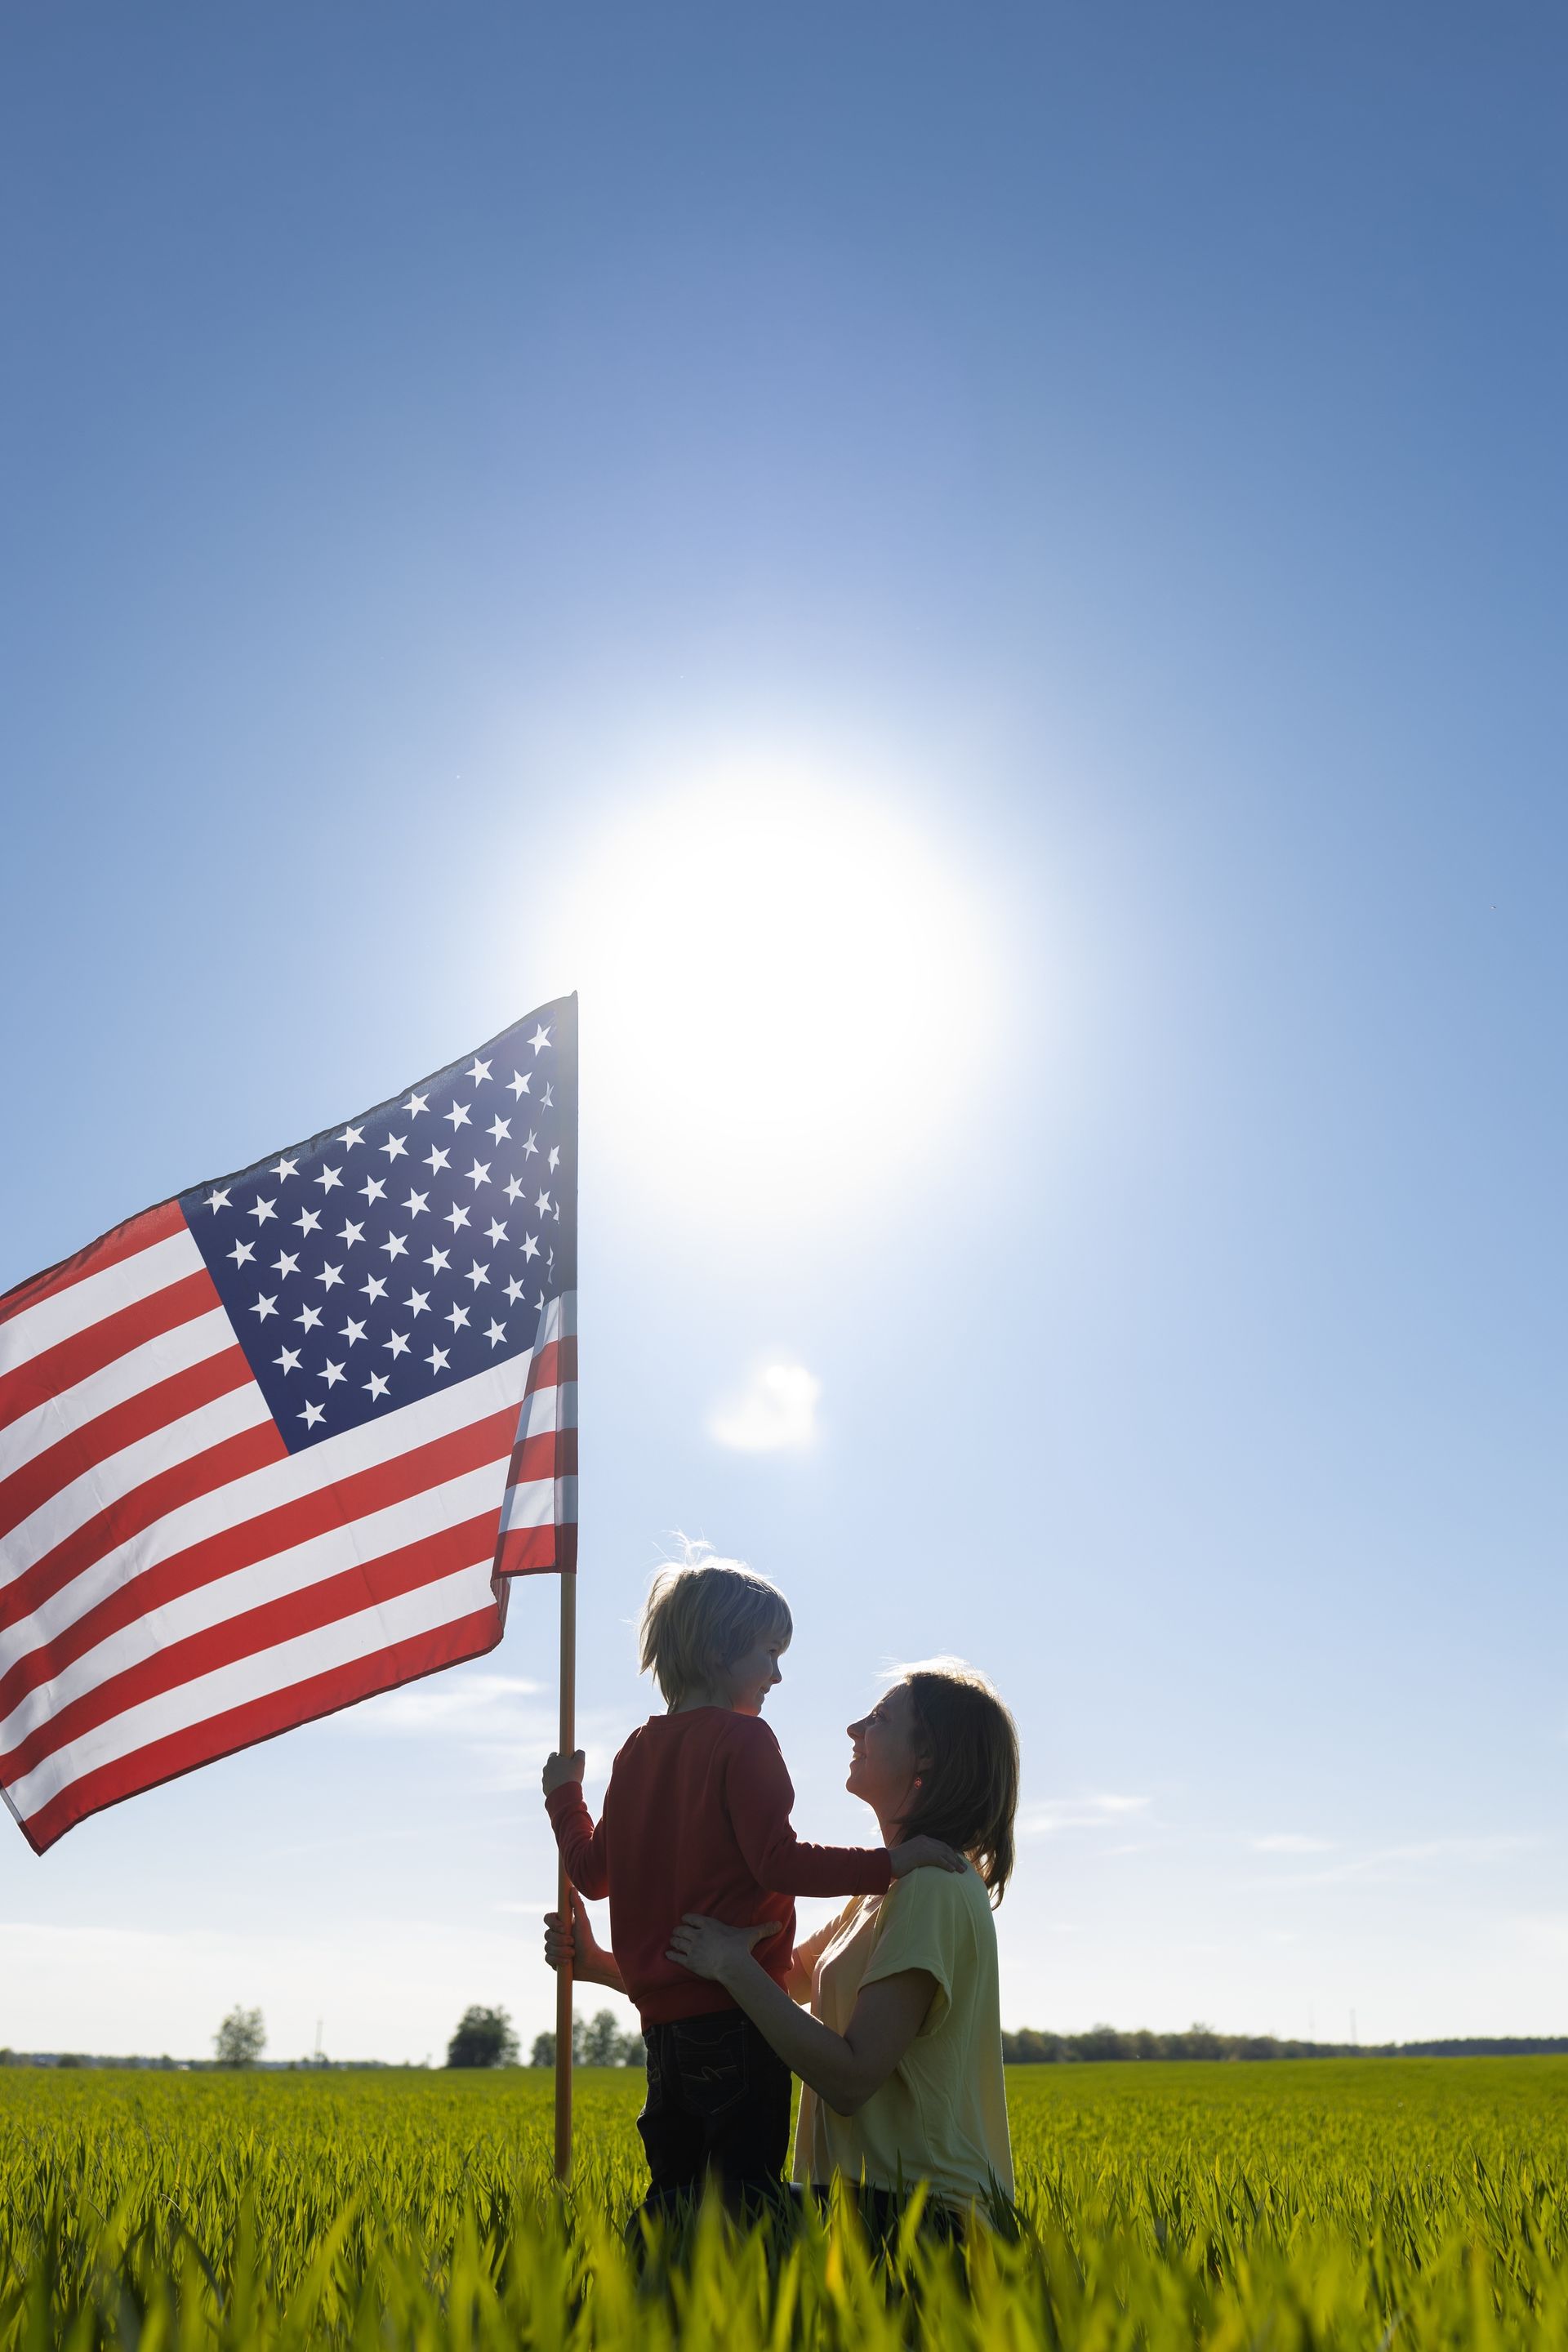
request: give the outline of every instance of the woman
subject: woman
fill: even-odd
[[[823,2191],[836,2175],[860,2188],[867,2220],[883,2228],[900,2193],[923,2179],[942,2209],[958,2214],[1011,2198],[1014,2186],[1004,2084],[995,1937],[992,1915],[1011,1871],[1018,1772],[1016,1733],[1006,1708],[984,1677],[952,1661],[910,1668],[848,1734],[854,1745],[847,1787],[874,1809],[887,1846],[921,1833],[943,1840],[968,1854],[972,1872],[917,1871],[880,1895],[861,1896],[797,1950],[788,1993],[755,1960],[751,1947],[771,1928],[737,1928],[691,1913],[673,1930],[668,1956],[721,1986],[804,2083],[794,2166],[796,2184]],[[574,1970],[583,1981],[619,1987],[615,1960],[593,1941],[584,1912],[574,1902]],[[558,1914],[547,1918],[546,1957],[555,1965],[568,1946]]]

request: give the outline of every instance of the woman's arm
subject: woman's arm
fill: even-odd
[[[941,1841],[921,1834],[904,1840],[893,1849],[826,1846],[798,1840],[790,1820],[795,1795],[772,1729],[758,1719],[739,1717],[730,1730],[731,1752],[723,1792],[731,1828],[744,1861],[760,1885],[776,1894],[809,1896],[884,1892],[889,1884],[916,1869],[933,1866],[961,1874],[967,1866],[964,1857]]]
[[[557,1970],[563,1962],[570,1966],[574,1982],[599,1985],[626,1995],[626,1990],[621,1970],[612,1952],[598,1946],[580,1895],[571,1890],[571,1921],[564,1921],[558,1911],[544,1914],[545,1937],[544,1952],[547,1965]]]
[[[919,2032],[938,1986],[934,1976],[915,1968],[876,1981],[858,1995],[847,2034],[840,2036],[801,2010],[752,1955],[758,1929],[731,1928],[700,1915],[688,1914],[675,1931],[668,1958],[722,1985],[789,2067],[838,2114],[850,2116],[889,2079]]]

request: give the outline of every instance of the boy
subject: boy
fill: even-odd
[[[638,1629],[641,1670],[653,1673],[668,1706],[630,1737],[616,1756],[596,1829],[581,1795],[584,1753],[550,1757],[542,1773],[546,1804],[568,1877],[585,1897],[609,1895],[613,1959],[599,1969],[638,2006],[647,2053],[647,2098],[638,2124],[652,2177],[648,2210],[700,2191],[711,2170],[730,2200],[777,2198],[789,2138],[791,2072],[721,1986],[688,1972],[666,1957],[672,1929],[688,1910],[761,1930],[756,1955],[768,1973],[786,1984],[792,1964],[795,1896],[879,1893],[914,1867],[964,1868],[963,1858],[934,1839],[917,1836],[889,1851],[802,1843],[789,1825],[795,1794],[775,1739],[759,1716],[794,1630],[788,1605],[777,1589],[742,1565],[697,1554],[656,1574]]]

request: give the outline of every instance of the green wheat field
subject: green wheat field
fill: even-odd
[[[795,2347],[995,2347],[1010,2352],[1262,2347],[1552,2347],[1568,2346],[1568,2059],[1052,2066],[1010,2071],[1021,2228],[958,2254],[915,2236],[876,2263],[846,2217],[738,2233],[711,2210],[679,2239],[651,2244],[626,2226],[639,2192],[636,2074],[595,2070],[577,2078],[577,2174],[564,2197],[549,2179],[550,2078],[525,2073],[263,2074],[0,2072],[0,2352],[16,2347],[676,2347],[686,2352],[786,2352]]]

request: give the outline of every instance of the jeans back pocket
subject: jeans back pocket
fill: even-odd
[[[674,2026],[672,2035],[679,2074],[682,2103],[690,2114],[710,2120],[716,2118],[745,2095],[749,2084],[746,2021],[738,2015],[733,2018],[700,2018]]]

